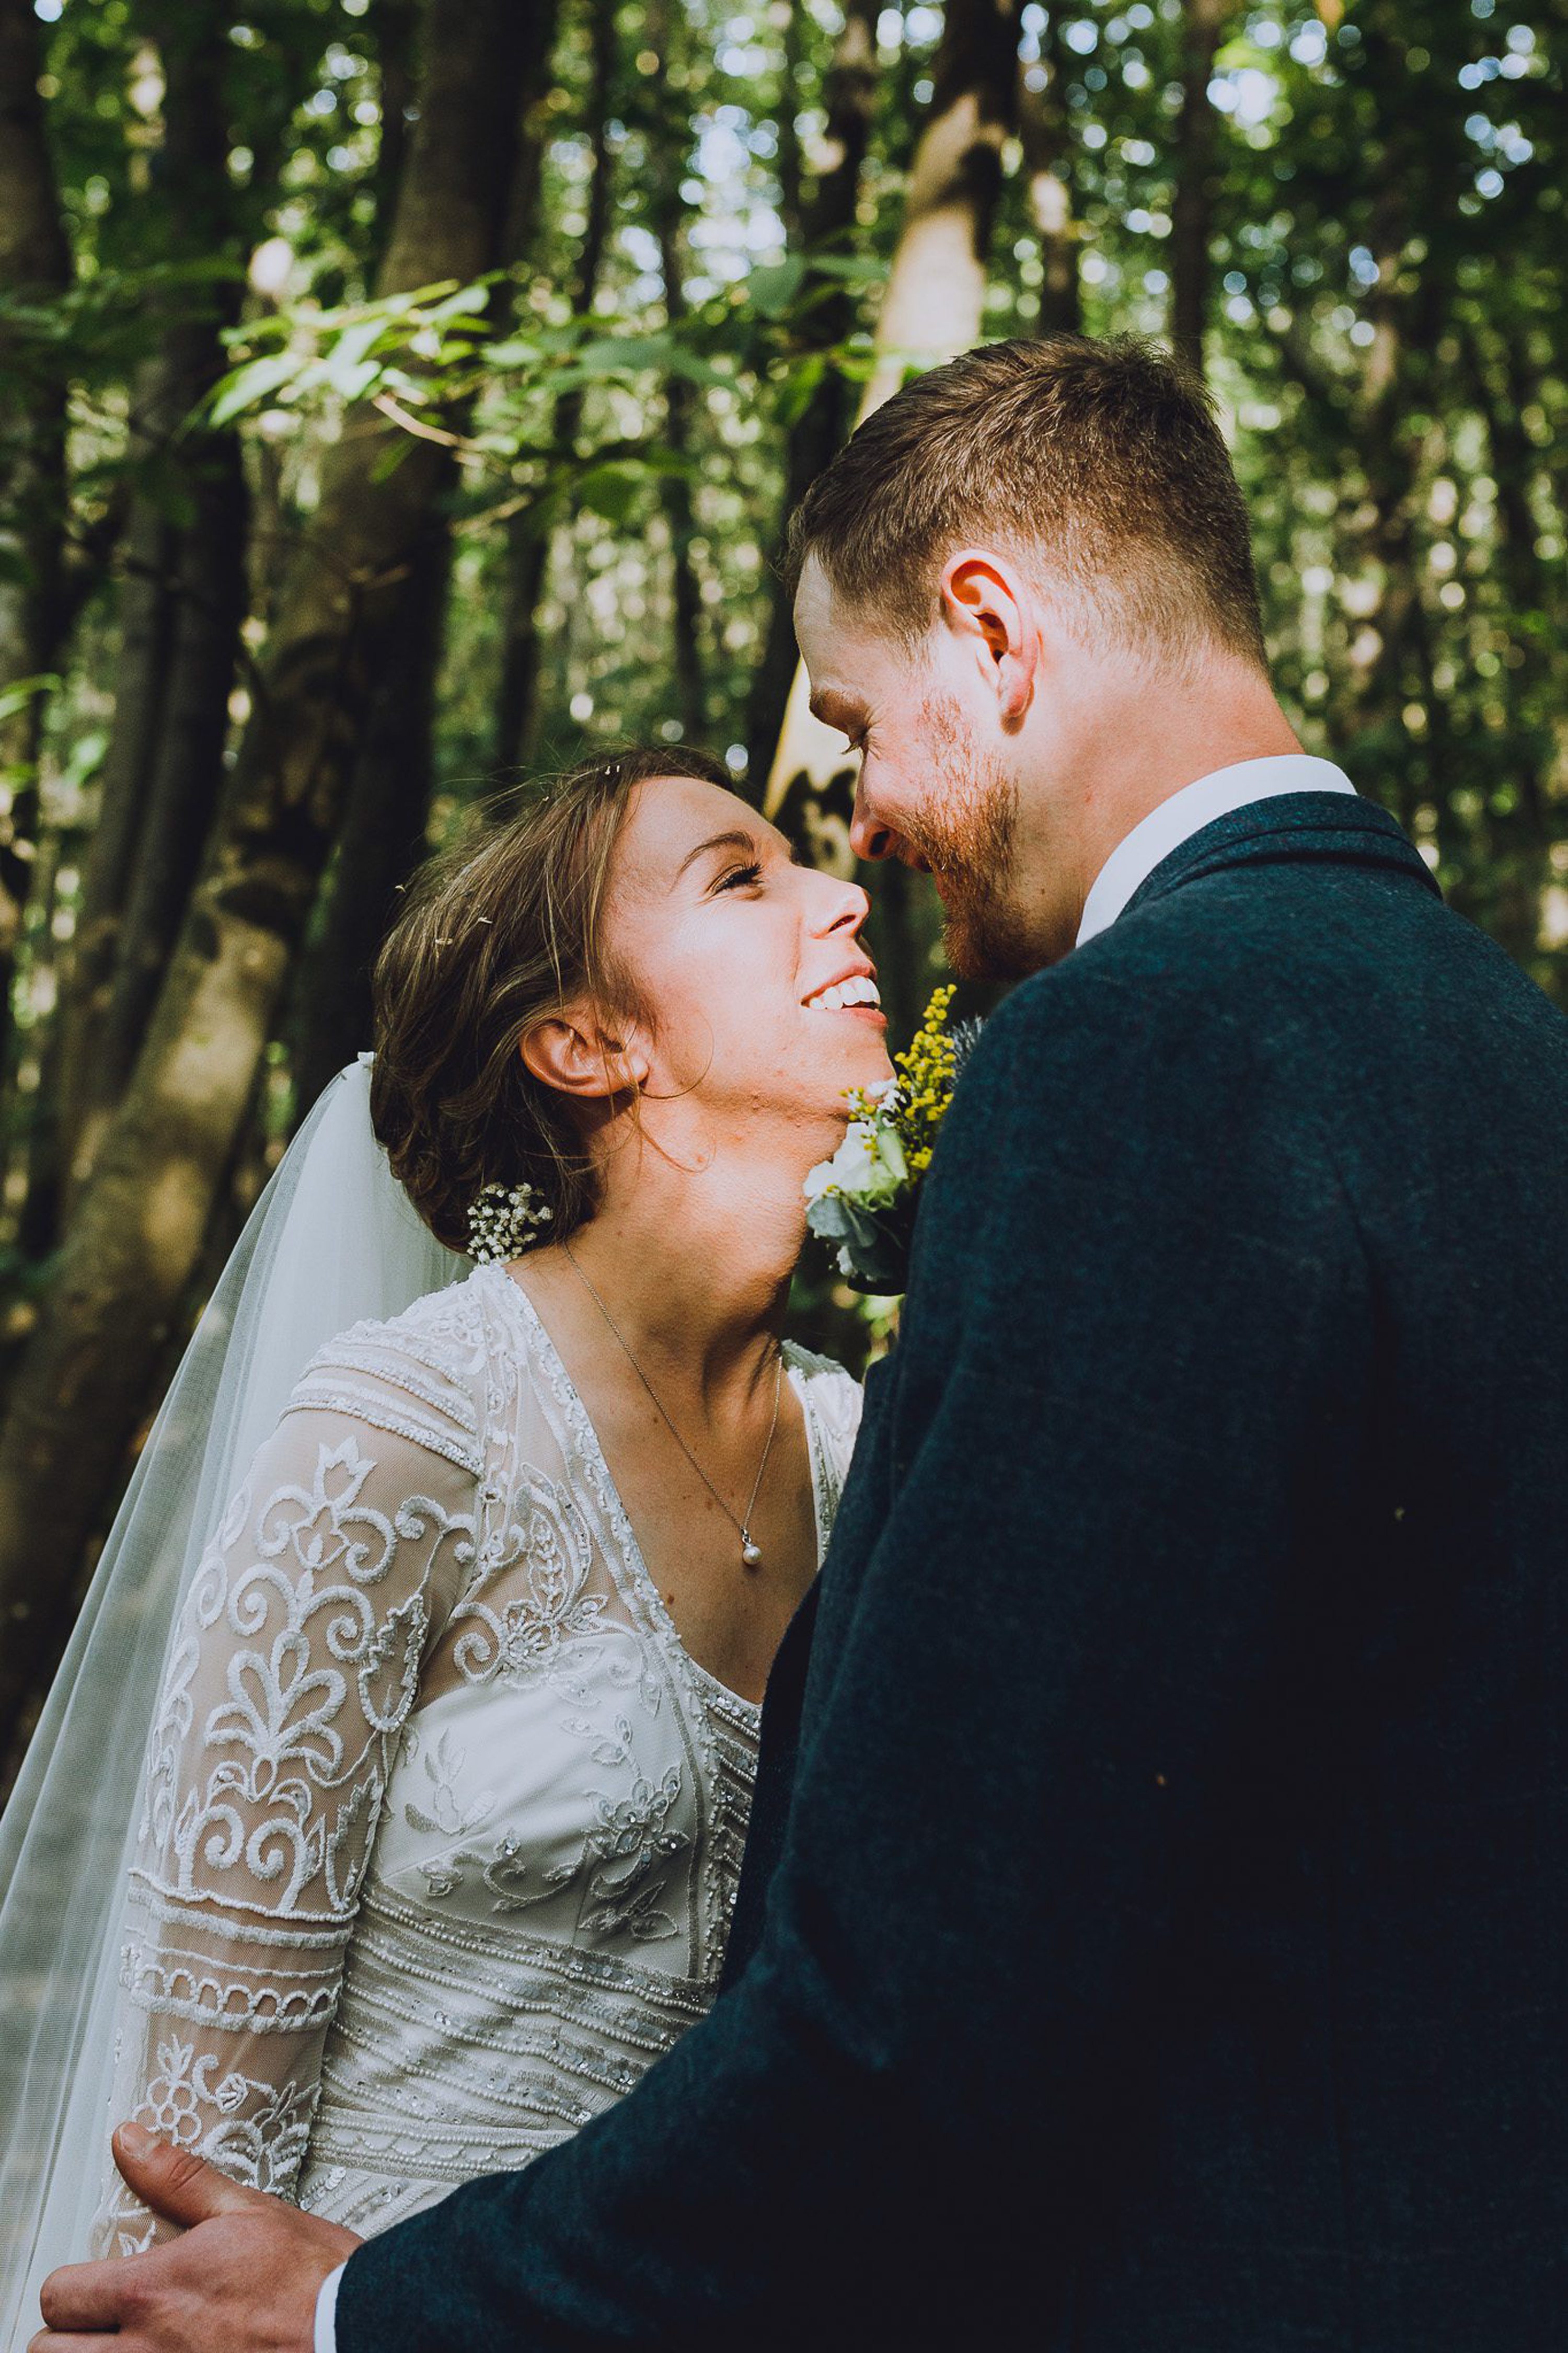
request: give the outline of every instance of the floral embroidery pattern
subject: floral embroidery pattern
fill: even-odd
[[[602,1796],[595,1799],[595,1825],[588,1850],[599,1865],[589,1883],[595,1907],[587,1916],[586,1926],[595,1936],[609,1936],[626,1930],[649,1941],[679,1934],[676,1919],[659,1905],[662,1883],[648,1883],[660,1863],[680,1853],[690,1843],[683,1834],[669,1828],[669,1818],[682,1790],[679,1769],[671,1766],[656,1785],[639,1776],[626,1797],[616,1801]]]
[[[467,1601],[454,1613],[455,1621],[473,1621],[455,1645],[455,1662],[467,1679],[478,1684],[494,1676],[520,1677],[555,1670],[565,1650],[602,1630],[606,1597],[586,1591],[594,1563],[593,1540],[581,1512],[562,1485],[531,1472],[520,1498],[521,1519],[486,1539],[485,1566],[489,1578],[506,1568],[521,1577],[521,1589],[497,1608],[478,1599]]]
[[[289,2193],[304,2158],[315,2097],[315,2086],[256,2081],[210,2053],[199,2054],[194,2043],[171,2040],[157,2045],[155,2068],[134,2111],[135,2117],[162,2137],[212,2162],[231,2178],[268,2193]],[[121,2182],[100,2227],[121,2253],[142,2251],[153,2238],[144,2211]]]
[[[216,1530],[186,1602],[149,1743],[122,1950],[117,2107],[243,2179],[366,2230],[381,2228],[474,2174],[524,2162],[624,2094],[712,2000],[749,1800],[757,1713],[692,1666],[651,1586],[579,1399],[542,1345],[505,1268],[488,1267],[388,1324],[363,1324],[321,1352]],[[826,1527],[853,1434],[857,1392],[837,1369],[797,1356],[832,1407],[812,1428],[819,1525]],[[130,2251],[159,2232],[115,2175],[107,2179],[98,2243]]]

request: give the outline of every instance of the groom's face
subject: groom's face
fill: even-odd
[[[949,677],[930,648],[906,646],[873,620],[845,608],[816,560],[807,559],[795,603],[797,637],[813,687],[811,709],[829,726],[843,733],[861,757],[850,837],[857,855],[868,860],[892,858],[931,875],[944,908],[944,947],[952,969],[970,977],[1018,977],[1037,968],[1043,960],[1017,910],[1018,792],[1002,751],[985,740],[986,710],[971,711],[962,667]]]

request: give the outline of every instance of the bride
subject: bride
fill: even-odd
[[[5,2117],[10,2278],[35,2282],[62,2255],[76,2165],[125,2116],[363,2235],[402,2219],[473,2175],[523,2165],[626,2093],[714,1999],[745,1831],[762,1693],[783,1630],[818,1567],[854,1439],[859,1391],[846,1372],[779,1336],[804,1226],[803,1177],[842,1137],[846,1091],[889,1075],[858,887],[803,866],[703,755],[638,753],[584,764],[468,851],[426,870],[380,955],[367,1111],[394,1176],[450,1260],[428,1250],[402,1312],[358,1322],[316,1348],[221,1514],[194,1518],[188,1566],[158,1628],[162,1670],[143,1763],[99,1748],[93,1784],[125,1832],[128,1868],[94,1983],[40,1993],[48,2056],[77,2053],[54,2129],[35,2103]],[[197,1384],[205,1476],[250,1418],[289,1284],[319,1313],[367,1228],[328,1134],[365,1124],[365,1057],[325,1097],[284,1164],[299,1205],[319,1161],[339,1241],[252,1251],[246,1296],[264,1293],[239,1402],[230,1394],[244,1314],[219,1334],[222,1374]],[[100,1576],[149,1610],[179,1513],[145,1461]],[[28,1870],[62,1869],[61,1832],[16,1817],[70,1789],[58,1752],[17,1788],[0,1865],[13,1864],[0,1963]],[[110,2169],[93,2234],[100,2252],[137,2250],[160,2230]],[[89,1604],[77,1698],[107,1641]],[[147,1454],[190,1442],[160,1422]],[[174,1402],[188,1424],[194,1387],[184,1367]]]

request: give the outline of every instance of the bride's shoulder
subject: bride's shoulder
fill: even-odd
[[[327,1408],[350,1412],[387,1430],[394,1430],[468,1465],[479,1461],[485,1373],[490,1349],[483,1293],[472,1275],[422,1295],[392,1317],[363,1319],[324,1341],[310,1359],[289,1396],[289,1410]]]
[[[470,1371],[483,1349],[486,1327],[485,1307],[476,1271],[423,1294],[400,1312],[385,1318],[364,1318],[323,1342],[312,1364],[369,1348],[389,1356],[404,1356],[461,1377]]]

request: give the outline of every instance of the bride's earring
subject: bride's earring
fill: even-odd
[[[552,1219],[552,1209],[540,1199],[535,1187],[524,1182],[509,1187],[493,1181],[481,1187],[468,1209],[468,1254],[479,1265],[518,1257],[541,1238],[538,1229]]]

